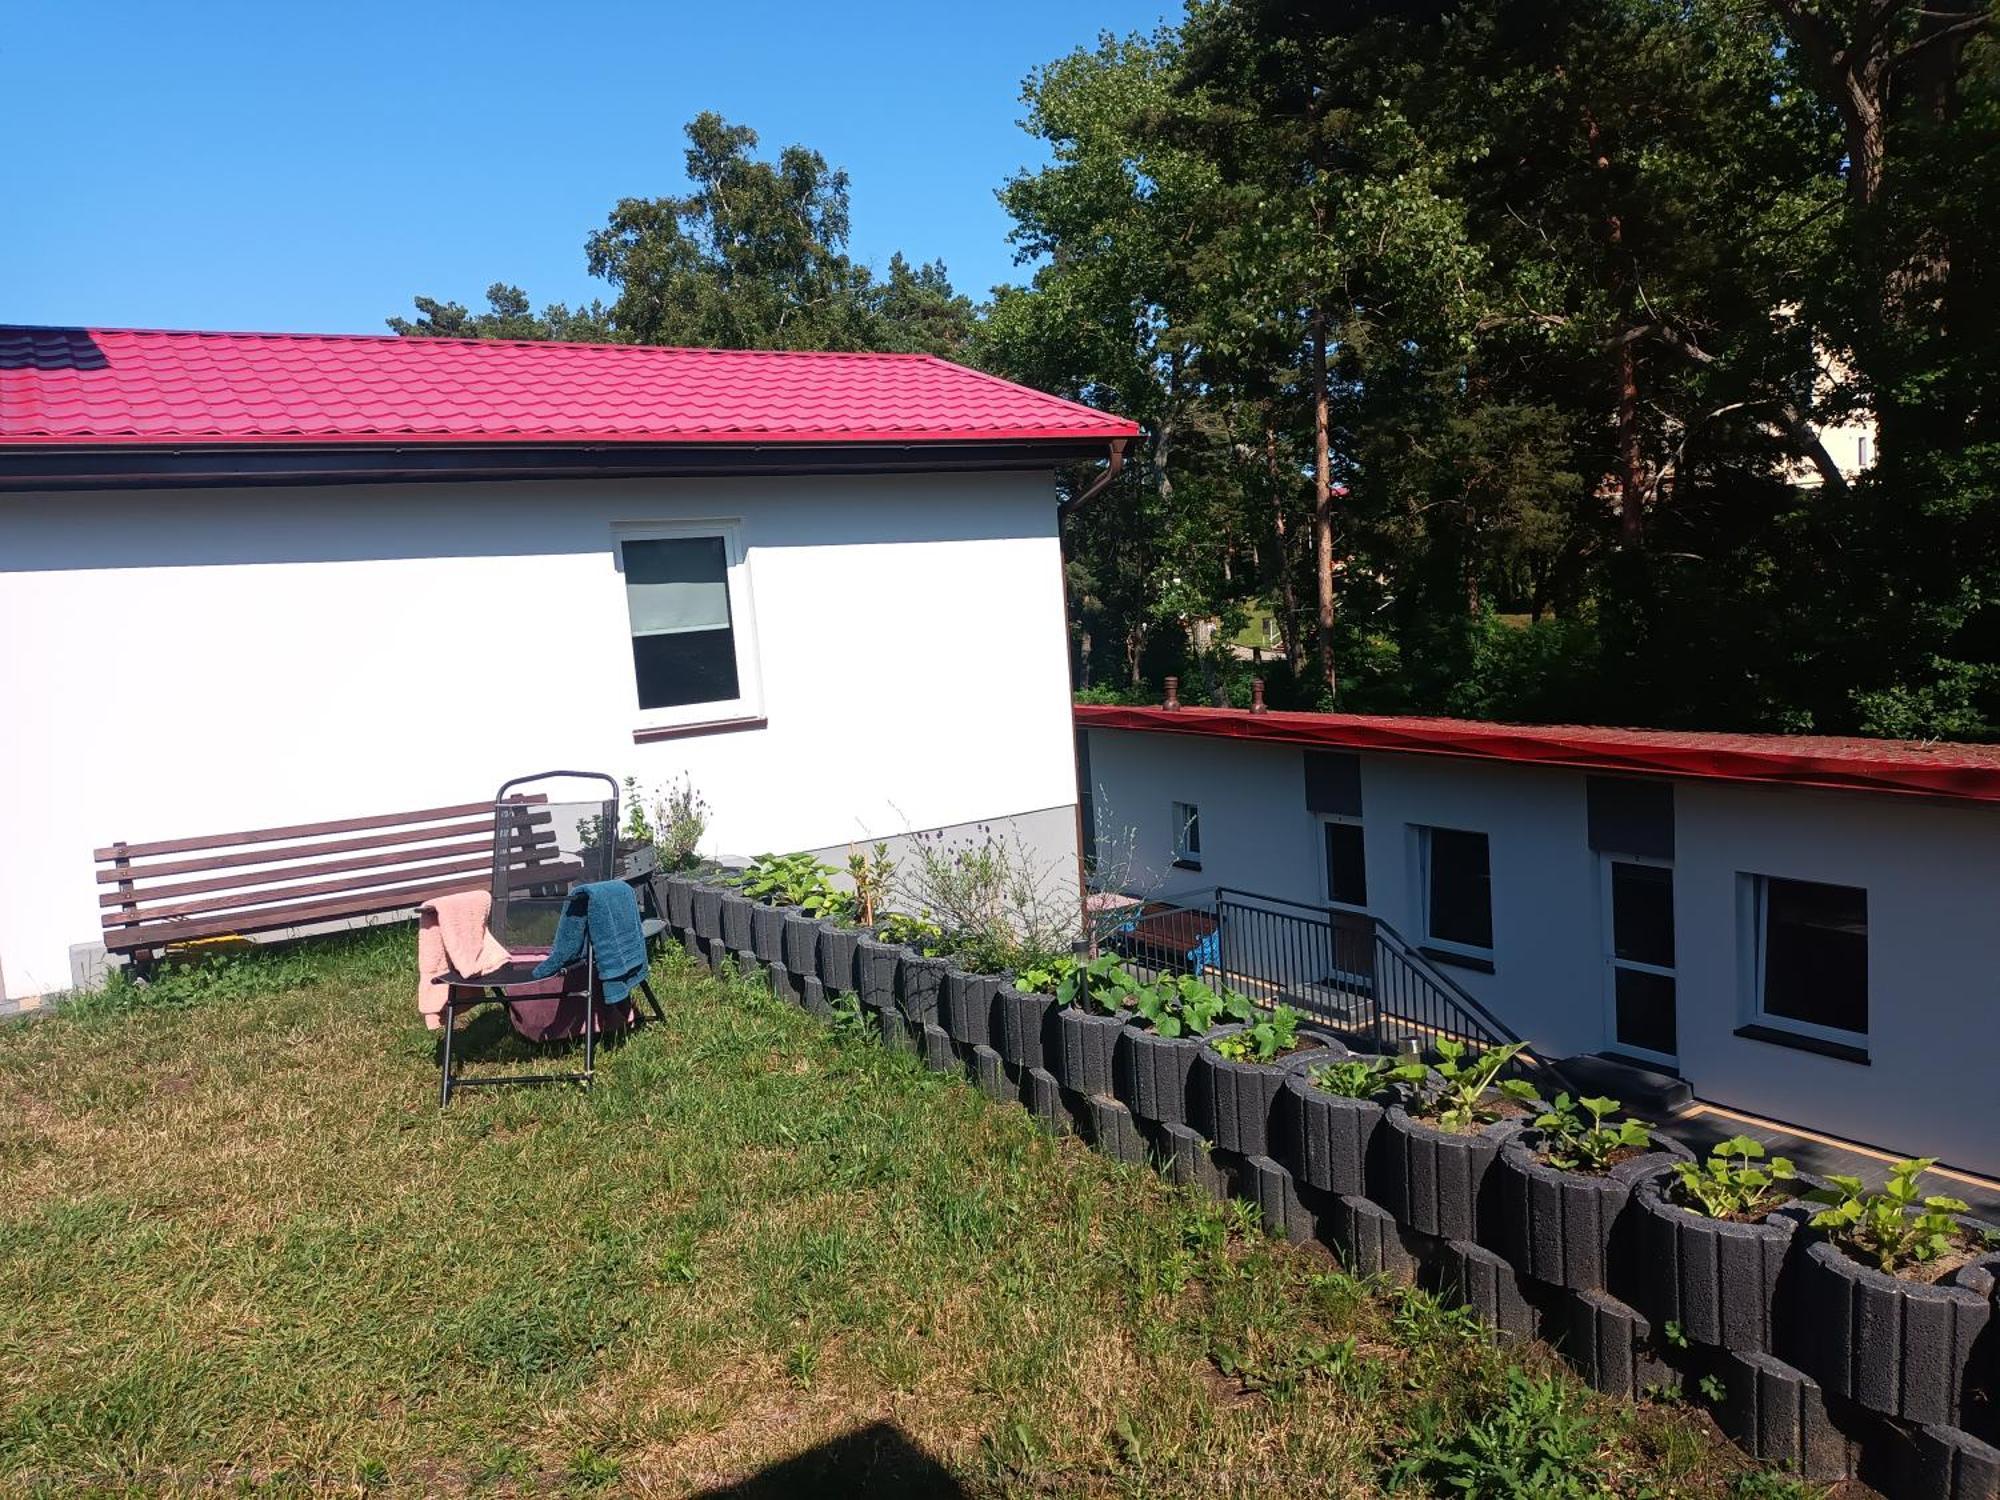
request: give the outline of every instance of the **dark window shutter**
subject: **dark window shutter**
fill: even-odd
[[[1589,846],[1595,851],[1671,860],[1675,852],[1673,786],[1671,782],[1598,777],[1586,777]]]
[[[1336,814],[1359,817],[1363,814],[1358,756],[1346,752],[1304,751],[1304,767],[1306,802],[1308,810],[1315,813]]]

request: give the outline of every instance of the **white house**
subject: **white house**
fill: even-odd
[[[1447,719],[1080,706],[1075,711],[1098,839],[1129,839],[1136,852],[1133,888],[1198,904],[1227,887],[1384,922],[1513,1030],[1550,1056],[1603,1052],[1680,1074],[1700,1101],[1992,1175],[2000,1164],[2000,747],[1471,723]]]
[[[99,935],[92,848],[479,800],[507,777],[561,766],[633,775],[649,787],[686,774],[714,809],[709,847],[736,855],[1010,820],[1025,840],[1073,871],[1076,801],[1054,469],[1123,442],[1130,423],[925,356],[780,354],[443,340],[0,327],[0,999],[66,988]]]

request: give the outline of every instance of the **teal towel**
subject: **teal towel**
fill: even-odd
[[[611,880],[579,884],[568,893],[549,954],[534,968],[533,977],[546,978],[576,962],[583,955],[586,933],[607,1003],[622,1003],[647,975],[647,953],[636,894],[625,881]]]

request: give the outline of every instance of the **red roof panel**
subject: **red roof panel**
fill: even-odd
[[[1085,727],[1151,731],[1316,746],[1528,763],[1591,770],[1992,801],[2000,801],[2000,746],[1837,737],[1739,734],[1566,725],[1517,725],[1432,717],[1270,712],[1255,714],[1235,709],[1076,705],[1075,720]]]
[[[1136,434],[1131,422],[926,355],[790,353],[351,335],[247,334],[0,326],[0,445],[249,444],[368,442],[921,443],[1115,439]]]

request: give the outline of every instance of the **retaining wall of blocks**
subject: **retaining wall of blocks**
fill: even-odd
[[[1337,1098],[1312,1086],[1310,1051],[1270,1066],[1231,1062],[1198,1038],[1164,1038],[1116,1019],[1058,1007],[1051,998],[790,909],[769,908],[688,875],[661,875],[663,912],[686,952],[714,968],[766,973],[775,992],[824,1017],[849,996],[890,1045],[941,1071],[962,1071],[990,1098],[1026,1107],[1046,1129],[1078,1136],[1125,1162],[1150,1162],[1179,1182],[1254,1202],[1271,1233],[1328,1247],[1354,1270],[1421,1285],[1471,1310],[1503,1338],[1544,1338],[1600,1391],[1633,1398],[1664,1387],[1704,1404],[1744,1450],[1822,1483],[1859,1477],[1897,1500],[2000,1500],[2000,1255],[1977,1261],[1928,1286],[1883,1275],[1847,1259],[1792,1204],[1754,1224],[1711,1220],[1678,1207],[1666,1190],[1679,1147],[1665,1140],[1602,1177],[1559,1172],[1539,1160],[1517,1121],[1471,1136],[1444,1134],[1396,1106]],[[1313,1036],[1320,1059],[1340,1052],[1332,1036]]]

